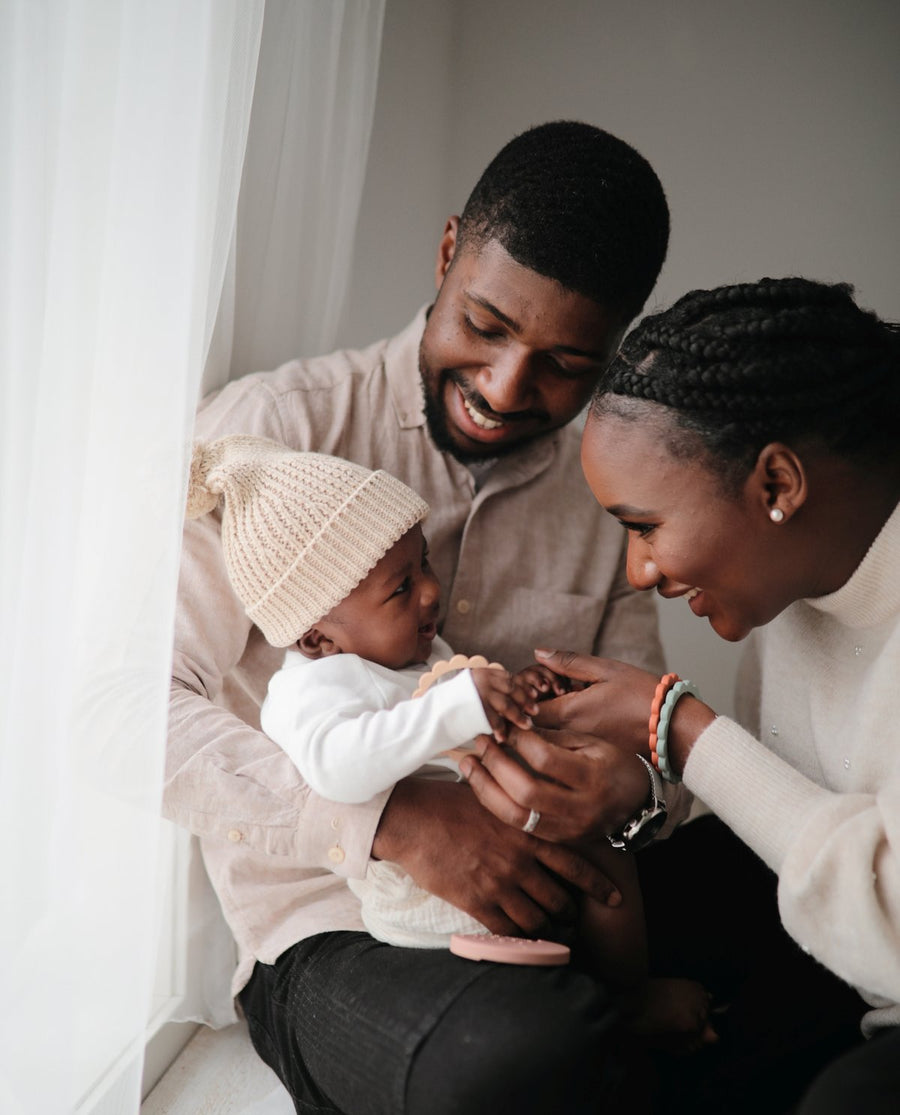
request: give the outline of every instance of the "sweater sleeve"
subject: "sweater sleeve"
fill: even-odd
[[[444,751],[491,729],[469,670],[463,671],[453,679],[429,689],[421,698],[407,699],[406,691],[370,669],[366,663],[354,655],[343,655],[306,665],[284,669],[272,678],[261,716],[263,730],[286,751],[312,789],[324,798],[344,803],[361,803],[384,791]]]
[[[804,948],[835,973],[868,994],[900,1002],[900,775],[893,773],[874,794],[833,792],[810,780],[729,719],[720,716],[697,740],[685,767],[684,780],[779,876],[778,898],[781,917],[788,932]]]

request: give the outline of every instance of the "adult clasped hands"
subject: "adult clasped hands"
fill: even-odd
[[[482,804],[504,822],[519,828],[526,824],[534,810],[541,815],[535,834],[550,841],[576,842],[617,831],[646,801],[648,789],[646,769],[634,756],[648,756],[648,718],[658,678],[626,663],[563,651],[538,650],[536,660],[570,683],[568,692],[543,700],[532,730],[513,729],[504,748],[484,735],[477,740],[476,755],[462,761],[461,770]]]

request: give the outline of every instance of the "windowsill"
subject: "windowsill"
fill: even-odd
[[[216,1031],[202,1026],[152,1089],[141,1107],[141,1115],[243,1115],[250,1112],[265,1111],[266,1115],[294,1115],[293,1104],[276,1076],[257,1055],[252,1046],[244,1021]]]

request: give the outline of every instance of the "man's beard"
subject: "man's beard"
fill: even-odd
[[[479,452],[460,447],[451,436],[446,416],[446,407],[443,401],[443,388],[448,379],[454,383],[452,373],[444,371],[435,377],[431,375],[420,350],[420,376],[424,402],[424,411],[429,434],[436,447],[441,451],[447,453],[459,462],[466,465],[482,462],[511,454],[522,446],[523,442],[515,441],[486,446]],[[433,394],[427,385],[436,378],[439,390]]]

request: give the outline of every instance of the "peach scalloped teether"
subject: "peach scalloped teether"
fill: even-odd
[[[413,698],[421,696],[438,680],[449,672],[469,668],[488,668],[504,670],[505,668],[499,662],[490,662],[482,655],[467,656],[462,654],[455,654],[448,660],[442,660],[436,663],[421,679],[413,694]]]

